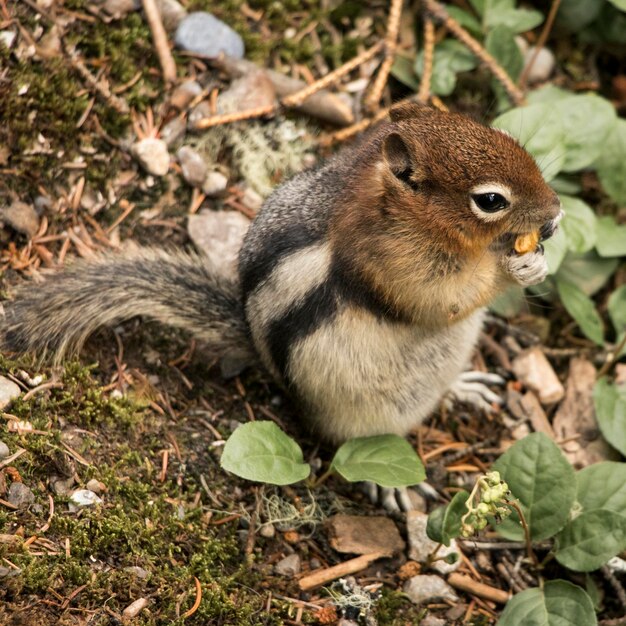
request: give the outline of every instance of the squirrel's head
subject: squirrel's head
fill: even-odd
[[[441,239],[448,239],[453,248],[478,251],[488,245],[497,244],[514,235],[541,229],[544,236],[551,234],[560,212],[560,202],[556,193],[546,184],[534,159],[508,134],[485,126],[459,114],[447,113],[414,103],[394,107],[390,112],[391,122],[381,131],[376,170],[380,177],[380,199],[382,209],[388,217],[403,223],[404,231],[414,225],[416,229],[439,233]]]

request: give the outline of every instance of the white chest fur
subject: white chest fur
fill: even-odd
[[[288,369],[289,377],[320,431],[335,440],[386,433],[406,434],[428,416],[455,379],[466,367],[481,328],[483,312],[479,311],[461,322],[435,332],[400,324],[384,322],[365,311],[346,307],[331,321],[326,322],[314,332],[298,342],[292,349]]]

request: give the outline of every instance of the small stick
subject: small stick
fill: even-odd
[[[389,12],[388,21],[387,33],[385,41],[385,57],[380,67],[370,92],[366,98],[364,103],[366,110],[373,112],[378,106],[384,89],[387,83],[388,76],[394,61],[399,31],[400,22],[402,11],[403,0],[391,0],[391,4]]]
[[[430,16],[425,14],[424,17],[424,47],[423,70],[419,90],[417,96],[417,100],[423,102],[427,102],[429,98],[432,75],[435,40],[435,33],[434,24]]]
[[[376,552],[357,557],[331,567],[320,570],[317,570],[313,573],[300,579],[298,583],[300,589],[306,591],[334,580],[338,578],[356,573],[366,568],[373,562],[386,556],[384,552]]]
[[[606,565],[601,567],[601,571],[603,575],[610,584],[614,590],[621,605],[624,610],[626,610],[626,592],[624,588],[620,582],[608,566]]]
[[[527,80],[531,70],[541,50],[544,46],[551,31],[561,2],[561,0],[553,0],[551,6],[549,13],[541,33],[537,41],[533,55],[519,78],[519,87],[523,90],[525,89]]]
[[[321,145],[325,146],[329,146],[334,143],[344,141],[365,130],[375,123],[385,118],[388,114],[390,107],[380,111],[372,118],[367,118],[357,123],[328,135],[322,138]]]
[[[523,92],[516,86],[508,74],[495,58],[453,18],[449,15],[443,6],[435,0],[422,0],[427,11],[435,18],[439,21],[456,37],[465,45],[487,66],[497,80],[501,83],[516,106],[520,106],[524,104],[525,100]]]
[[[144,10],[152,35],[153,41],[160,63],[165,83],[172,83],[176,81],[176,66],[169,47],[167,36],[161,17],[160,13],[157,7],[155,0],[142,0]]]
[[[339,79],[363,63],[374,57],[384,46],[384,41],[379,41],[371,47],[336,69],[312,84],[297,92],[282,99],[281,102],[284,107],[296,107],[301,105],[310,96],[334,83]]]
[[[469,577],[455,572],[449,575],[447,581],[451,586],[481,598],[501,604],[505,604],[509,600],[510,594],[505,591],[483,583],[478,582]]]
[[[223,114],[201,119],[193,126],[197,129],[205,129],[215,126],[257,118],[276,113],[278,107],[275,105],[267,105],[267,106],[250,109],[243,111]]]
[[[201,603],[202,597],[202,589],[201,584],[198,578],[194,576],[194,579],[196,591],[196,597],[193,606],[181,616],[184,620],[189,617],[195,613],[199,607]]]
[[[12,455],[6,458],[2,461],[0,461],[0,469],[4,468],[3,467],[11,465],[11,463],[23,454],[27,452],[25,449],[18,449],[18,451]]]

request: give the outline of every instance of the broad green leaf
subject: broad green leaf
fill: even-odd
[[[618,225],[612,216],[603,216],[597,219],[597,237],[596,248],[600,256],[605,257],[615,257],[626,256],[626,225]]]
[[[554,580],[546,583],[543,589],[535,588],[528,589],[512,597],[507,604],[498,621],[496,626],[597,626],[597,621],[592,601],[583,589],[569,582],[562,580]]]
[[[243,424],[237,428],[226,442],[221,459],[221,466],[226,470],[248,480],[278,485],[291,484],[306,479],[310,472],[310,466],[303,461],[302,451],[296,442],[284,433],[275,423],[268,421],[256,421]]]
[[[527,149],[537,162],[545,179],[550,182],[561,170],[564,163],[566,150],[564,132],[560,118],[552,104],[532,104],[527,106],[513,109],[496,118],[492,125],[495,127],[506,131],[514,137]]]
[[[415,91],[418,91],[419,87],[419,82],[417,79],[414,68],[415,61],[400,55],[396,55],[391,70],[391,74],[401,83]]]
[[[524,64],[523,56],[514,38],[514,32],[505,26],[499,25],[489,31],[485,41],[485,46],[487,50],[502,66],[513,80],[517,80]]]
[[[495,462],[493,469],[500,472],[503,480],[507,482],[514,497],[518,499],[523,512],[530,529],[531,538],[537,541],[553,536],[566,524],[575,498],[575,477],[573,468],[555,443],[543,433],[534,433],[517,442]],[[497,527],[498,532],[508,539],[523,539],[523,531],[516,515],[512,514]]]
[[[554,108],[561,119],[564,132],[564,142],[566,150],[565,159],[562,170],[568,172],[577,171],[586,167],[598,159],[604,148],[606,140],[616,124],[616,116],[614,106],[607,100],[594,94],[574,95],[554,103]]]
[[[561,279],[557,275],[557,290],[560,298],[564,306],[568,312],[574,319],[580,328],[587,337],[599,345],[604,345],[604,332],[602,320],[595,307],[594,301],[575,285]]]
[[[619,344],[623,338],[626,328],[626,285],[622,285],[611,294],[608,300],[607,305],[608,313],[616,333],[616,338],[615,343]],[[626,354],[626,345],[620,353],[620,356]]]
[[[594,404],[599,427],[606,440],[626,457],[626,385],[619,385],[611,383],[607,377],[602,377],[596,382],[593,393]]]
[[[606,140],[599,158],[595,164],[599,178],[605,191],[618,203],[623,205],[626,204],[626,120],[619,119],[616,124],[612,132]]]
[[[605,509],[626,516],[626,463],[606,461],[594,464],[576,472],[577,494],[576,499],[582,508],[583,512],[591,511],[597,509]]]
[[[350,482],[365,481],[370,481],[384,487],[402,487],[417,484],[425,479],[425,472],[423,464],[409,443],[402,437],[395,435],[384,435],[352,439],[342,445],[336,453],[332,462],[332,468]]]
[[[619,263],[618,259],[614,258],[600,258],[594,250],[584,254],[574,253],[568,253],[562,263],[558,274],[558,278],[575,285],[587,295],[592,295],[602,288],[617,268]]]
[[[483,19],[483,23],[486,28],[490,29],[502,26],[507,28],[515,33],[522,33],[534,28],[543,22],[543,14],[535,10],[519,9],[515,8],[515,3],[508,0],[487,0],[485,4]]]
[[[626,0],[609,0],[612,4],[620,10],[626,12]]]
[[[581,200],[577,198],[565,195],[561,195],[560,197],[565,215],[560,225],[566,235],[567,239],[568,249],[577,252],[586,252],[592,249],[596,243],[596,239],[597,217],[593,210],[585,203]]]
[[[555,274],[561,265],[568,251],[568,244],[567,237],[564,230],[559,228],[555,234],[548,240],[543,243],[545,252],[545,257],[548,267],[549,274]]]
[[[557,102],[566,98],[571,97],[571,92],[564,89],[562,89],[551,84],[548,84],[530,92],[527,98],[529,104],[544,104]]]
[[[596,19],[605,4],[604,0],[562,0],[557,15],[557,23],[571,32],[576,33]]]
[[[456,84],[456,77],[458,73],[474,69],[477,64],[477,59],[465,46],[456,40],[446,39],[435,47],[431,89],[436,95],[449,95],[453,91]],[[416,57],[415,72],[421,77],[423,70],[423,51]]]
[[[563,195],[577,196],[582,193],[582,187],[577,177],[575,178],[563,176],[558,176],[550,182],[550,186],[560,195],[565,194]]]
[[[472,15],[468,12],[458,7],[451,5],[447,5],[446,10],[448,14],[459,22],[462,26],[475,35],[482,35],[482,27],[480,22]]]
[[[470,494],[466,491],[462,491],[455,494],[449,504],[439,507],[430,513],[428,517],[427,528],[427,534],[430,539],[449,547],[451,539],[459,537],[461,532],[461,518],[467,513],[467,509],[465,505]]]
[[[589,572],[597,569],[626,548],[626,517],[612,511],[603,509],[597,509],[590,511],[584,512],[569,523],[565,527],[556,537],[557,542],[556,559],[563,565],[574,571]]]

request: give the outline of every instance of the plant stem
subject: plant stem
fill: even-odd
[[[331,465],[327,471],[323,473],[320,477],[313,481],[313,487],[316,488],[318,487],[326,481],[334,472],[334,471]]]
[[[524,515],[522,509],[516,501],[507,502],[517,513],[520,519],[524,532],[525,541],[527,550],[527,554],[529,558],[532,562],[536,568],[540,569],[540,564],[532,548],[532,544],[530,536],[530,531]]]

